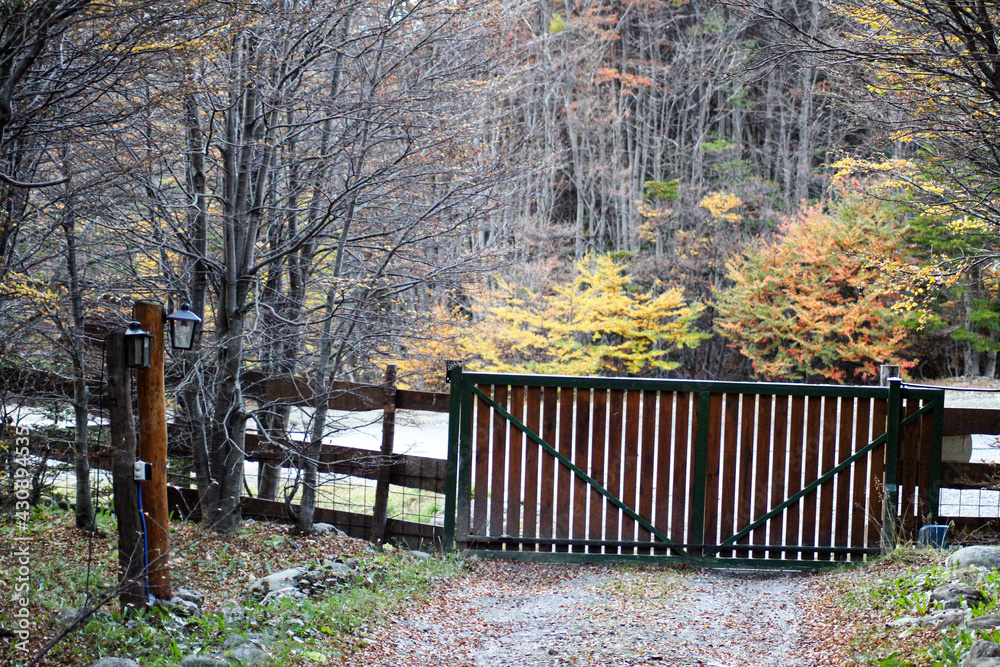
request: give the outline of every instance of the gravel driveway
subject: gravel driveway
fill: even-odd
[[[370,646],[358,656],[357,665],[437,665],[491,667],[588,665],[621,666],[655,665],[733,667],[809,667],[813,662],[804,656],[798,621],[810,578],[807,574],[597,567],[479,561],[468,575],[446,584],[425,603],[381,623],[368,639]]]

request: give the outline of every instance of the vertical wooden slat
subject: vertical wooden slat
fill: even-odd
[[[705,491],[703,504],[704,518],[703,544],[716,546],[720,541],[718,533],[719,515],[720,466],[723,408],[723,394],[711,394],[709,401],[709,410],[708,437],[706,447],[706,460]]]
[[[900,485],[902,492],[902,501],[899,506],[900,521],[899,522],[900,536],[902,540],[916,539],[917,512],[919,507],[918,490],[918,476],[921,465],[920,457],[923,447],[921,429],[921,420],[917,419],[902,430],[900,436],[900,451],[899,458],[901,466]],[[911,398],[906,400],[906,407],[901,413],[901,420],[917,412],[920,404],[916,399]]]
[[[592,477],[606,488],[608,484],[608,478],[605,452],[607,420],[607,407],[608,393],[607,389],[595,389],[593,393],[592,439],[591,463]],[[590,504],[588,537],[592,540],[610,539],[604,537],[605,520],[604,515],[604,509],[607,502],[603,496],[595,489],[591,489],[589,499]],[[602,553],[602,547],[592,547],[588,550],[592,553]]]
[[[771,485],[769,508],[775,507],[786,498],[786,473],[787,451],[789,445],[788,424],[788,416],[789,398],[785,396],[776,396],[774,400],[774,426],[772,442]],[[773,518],[768,529],[768,544],[774,546],[785,543],[785,518],[789,512],[785,511]],[[768,557],[772,559],[779,559],[783,556],[781,550],[773,550],[768,552]]]
[[[920,419],[920,426],[921,432],[920,441],[921,445],[917,479],[917,524],[914,530],[918,530],[923,523],[930,518],[931,510],[930,495],[930,473],[934,443],[933,428],[933,413],[925,413]]]
[[[538,505],[539,497],[539,453],[542,449],[535,442],[527,441],[525,454],[523,524],[522,534],[529,538],[537,536]],[[534,432],[540,435],[541,399],[541,387],[528,387],[526,391],[526,426]],[[528,544],[523,548],[527,550],[534,550],[535,546]]]
[[[881,545],[882,510],[885,490],[884,485],[884,480],[886,457],[886,448],[884,444],[875,448],[871,453],[869,461],[868,523],[867,540],[866,546],[874,548]],[[872,426],[871,438],[874,439],[887,432],[888,403],[885,399],[874,399],[871,422]]]
[[[570,538],[572,490],[574,474],[565,466],[557,463],[556,470],[557,487],[556,528],[555,538]],[[573,388],[561,387],[559,395],[558,452],[571,461],[573,457],[573,419],[575,392]],[[571,551],[567,546],[557,545],[555,550],[560,552]]]
[[[556,488],[555,484],[556,460],[549,452],[541,452],[540,456],[541,460],[541,481],[538,502],[540,510],[539,538],[552,538],[554,531],[554,513],[556,502]],[[542,436],[543,440],[555,449],[556,446],[558,389],[554,387],[544,387],[543,391]],[[542,551],[552,551],[552,547],[543,545],[538,548]]]
[[[639,439],[640,421],[640,404],[641,394],[637,391],[627,391],[625,399],[625,433],[623,447],[623,493],[621,500],[629,507],[635,510],[637,506]],[[626,516],[622,516],[622,540],[636,540],[636,521]],[[627,548],[622,551],[629,554],[635,553],[635,548]]]
[[[508,457],[507,435],[509,424],[500,414],[494,411],[492,418],[491,447],[490,496],[489,536],[501,536],[504,531],[504,506]],[[508,409],[508,388],[504,385],[494,385],[493,400],[504,409]],[[502,549],[501,543],[493,543],[490,548]]]
[[[869,482],[869,455],[861,458],[852,466],[851,529],[850,547],[866,547],[866,531],[869,514],[868,488]],[[871,442],[870,430],[871,426],[871,399],[862,398],[858,400],[855,423],[853,452],[856,452]]]
[[[621,484],[623,461],[622,436],[624,413],[624,392],[620,390],[610,390],[609,395],[608,455],[607,459],[608,477],[607,491],[617,498],[621,497]],[[621,539],[621,511],[617,506],[607,503],[605,535],[609,541],[615,541]],[[620,553],[620,549],[616,547],[608,547],[608,553]]]
[[[807,416],[806,420],[803,485],[808,485],[818,479],[821,418],[821,398],[816,396],[809,396],[807,403]],[[812,546],[816,544],[817,494],[815,490],[803,497],[801,522],[802,532],[801,542],[803,546]],[[807,560],[815,559],[815,552],[802,551],[802,559]]]
[[[688,482],[689,477],[688,464],[691,449],[692,437],[690,430],[690,402],[693,394],[679,391],[676,395],[673,459],[672,467],[671,516],[670,538],[674,541],[680,543],[687,541],[686,526],[687,509],[691,501],[692,486]]]
[[[792,396],[791,400],[789,436],[789,444],[787,453],[788,469],[785,497],[790,497],[802,489],[803,448],[805,436],[805,414],[806,398],[799,396]],[[785,545],[791,546],[800,545],[801,517],[802,500],[789,507],[786,513],[785,524]],[[792,551],[785,551],[785,558],[791,560],[798,559],[798,552]]]
[[[849,531],[851,515],[851,497],[852,467],[838,474],[836,485],[836,504],[834,514],[834,546],[849,546]],[[837,459],[838,465],[850,457],[855,450],[854,441],[855,398],[843,398],[840,402],[839,429]],[[847,560],[848,554],[834,556],[834,560]]]
[[[756,413],[756,443],[754,453],[754,470],[755,476],[752,513],[751,520],[755,520],[764,515],[768,510],[769,476],[772,466],[773,454],[772,456],[773,444],[771,434],[772,414],[775,396],[771,395],[759,395]],[[770,526],[764,525],[754,531],[751,536],[751,543],[755,545],[767,545],[767,531]],[[756,557],[767,557],[768,552],[753,552]],[[769,524],[773,525],[773,519]]]
[[[519,538],[522,534],[521,521],[521,511],[523,479],[522,474],[522,461],[525,439],[524,433],[513,425],[509,424],[509,440],[508,473],[506,499],[506,535]],[[519,420],[524,421],[524,409],[525,387],[521,386],[513,386],[511,390],[510,413]],[[512,549],[515,547],[506,547]]]
[[[753,479],[754,448],[754,437],[756,429],[756,404],[757,396],[753,394],[744,394],[741,398],[739,471],[739,481],[737,493],[737,511],[736,530],[740,531],[750,524],[754,500],[752,487]],[[736,557],[746,557],[752,555],[758,555],[744,550],[736,551]],[[739,540],[740,544],[750,544],[750,535]],[[761,448],[766,447],[766,443],[761,443]]]
[[[641,466],[638,478],[638,504],[635,511],[649,522],[653,522],[653,488],[655,484],[654,469],[656,457],[655,451],[657,431],[656,426],[656,419],[657,395],[655,391],[643,391],[641,395],[641,447],[640,456]],[[641,526],[638,531],[638,540],[643,541],[651,541],[651,533]],[[653,553],[652,549],[640,549],[639,553],[649,554]]]
[[[654,519],[653,524],[664,534],[670,535],[670,496],[671,467],[673,448],[673,410],[675,393],[665,391],[660,393],[657,424],[658,442],[656,461],[656,477],[654,507]],[[667,553],[662,549],[656,549],[655,553],[660,554]]]
[[[820,463],[820,476],[831,470],[836,466],[836,456],[837,436],[839,432],[838,411],[840,401],[835,397],[826,396],[823,400],[823,420]],[[834,494],[836,486],[836,477],[823,483],[819,489],[819,512],[817,545],[825,546],[832,546],[834,542]],[[818,552],[817,557],[821,560],[831,560],[832,556],[828,553]]]
[[[476,426],[474,467],[475,473],[472,535],[486,535],[490,482],[489,472],[490,462],[490,422],[493,409],[481,398],[476,399]],[[492,396],[492,387],[487,385],[481,385],[478,387],[485,395]]]
[[[576,392],[576,407],[574,437],[574,451],[573,462],[580,469],[590,474],[590,437],[591,429],[590,418],[591,390],[579,387]],[[576,539],[585,539],[587,532],[588,509],[587,504],[590,488],[588,484],[578,476],[573,474],[573,504],[572,537]],[[587,552],[586,546],[576,546],[571,551],[578,552]]]
[[[739,429],[739,418],[740,398],[739,394],[725,394],[723,437],[720,461],[721,489],[721,504],[719,516],[719,541],[724,541],[735,533],[735,511],[737,499],[737,467],[738,463],[737,452]],[[723,557],[733,557],[733,552],[723,551],[718,554]]]

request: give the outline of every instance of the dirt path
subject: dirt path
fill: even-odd
[[[648,665],[711,666],[808,667],[812,662],[803,656],[798,620],[809,579],[807,575],[607,568],[482,562],[474,572],[436,592],[427,603],[381,625],[369,639],[371,646],[361,654],[358,665],[463,665],[479,667],[602,665],[611,667]]]

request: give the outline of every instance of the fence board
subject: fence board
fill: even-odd
[[[474,468],[475,472],[472,535],[486,535],[490,482],[489,474],[490,470],[489,460],[490,450],[489,431],[492,412],[485,400],[480,398],[476,402],[476,424]],[[491,387],[483,385],[478,388],[487,395],[492,396]]]
[[[883,444],[872,450],[869,459],[869,466],[868,517],[868,530],[866,546],[875,546],[881,544],[881,528],[882,506],[884,489],[883,484],[885,469],[886,446]],[[872,430],[870,436],[873,440],[879,436],[886,433],[888,408],[887,401],[883,399],[874,399],[872,407]]]
[[[606,486],[608,482],[608,472],[605,457],[606,441],[608,390],[599,388],[593,391],[593,414],[591,438],[592,442],[591,475],[599,484]],[[588,535],[590,539],[599,540],[604,537],[604,513],[606,502],[603,496],[594,489],[590,489],[589,502],[589,526]],[[603,548],[599,546],[588,550],[593,553],[601,553]]]
[[[591,392],[589,389],[579,388],[576,392],[576,407],[574,425],[574,463],[582,470],[589,473],[590,469]],[[590,491],[589,485],[577,475],[573,475],[572,538],[582,540],[587,538],[587,523],[588,513],[587,502]],[[577,545],[570,550],[576,552],[586,552],[588,547]]]
[[[534,537],[538,534],[537,530],[539,490],[539,456],[540,448],[535,442],[525,441],[525,471],[524,502],[523,511],[524,517],[522,534],[528,537]],[[526,425],[533,433],[540,434],[541,412],[541,387],[528,387],[526,391]]]
[[[508,461],[509,465],[506,496],[506,535],[513,536],[522,536],[521,519],[521,509],[523,478],[524,434],[512,424],[508,423],[509,451]],[[525,386],[512,386],[510,394],[510,411],[513,416],[523,421],[524,413]]]
[[[757,395],[746,393],[741,396],[740,407],[739,480],[738,490],[735,495],[737,499],[737,508],[736,529],[741,530],[750,524],[754,500],[752,485],[753,481],[754,444],[754,436],[756,428],[756,405]],[[743,550],[737,550],[734,555],[738,558],[745,558],[751,555],[749,551]],[[739,539],[739,544],[749,544],[751,535]],[[767,446],[761,445],[762,449]]]
[[[790,441],[788,426],[789,396],[776,396],[774,402],[774,428],[773,433],[770,500],[769,507],[777,507],[781,500],[786,497],[786,472],[787,452]],[[779,545],[786,543],[784,527],[788,509],[775,517],[770,523],[768,530],[768,544]],[[782,559],[782,551],[775,550],[769,553],[768,557],[774,559]]]
[[[772,461],[776,452],[776,447],[772,445],[771,428],[775,397],[770,395],[759,395],[756,412],[756,437],[754,466],[755,472],[752,515],[755,519],[764,515],[769,508],[769,474],[773,469]],[[768,545],[767,534],[768,527],[766,523],[752,533],[750,542],[755,545]]]
[[[540,506],[540,523],[539,538],[552,538],[554,530],[556,495],[555,477],[556,471],[556,461],[553,455],[547,452],[540,453],[542,461],[542,480],[539,500]],[[542,436],[544,441],[555,448],[558,419],[557,420],[558,387],[544,387],[543,392],[543,412],[542,416],[543,430]],[[552,550],[550,545],[545,551]]]
[[[820,462],[820,475],[836,467],[837,436],[839,432],[838,413],[840,400],[833,397],[827,397],[823,399],[822,436]],[[818,535],[817,544],[823,546],[834,546],[834,498],[837,479],[830,479],[822,484],[818,490],[819,498]],[[830,558],[833,554],[820,554],[820,560]]]
[[[673,432],[674,442],[672,473],[671,504],[671,526],[670,537],[674,542],[683,543],[687,541],[686,526],[686,510],[693,487],[689,482],[690,475],[689,464],[692,441],[690,413],[692,394],[687,392],[676,392],[676,418]]]
[[[625,431],[623,447],[623,494],[620,498],[626,506],[633,509],[637,507],[638,472],[639,456],[640,405],[641,393],[637,391],[627,391],[625,398]],[[622,516],[622,540],[636,540],[636,522],[628,516]],[[622,553],[635,553],[635,548],[625,548]]]
[[[789,497],[803,489],[802,480],[805,434],[805,420],[806,398],[802,396],[793,396],[791,400],[791,408],[789,442],[787,454],[788,464],[785,497]],[[801,500],[787,508],[785,522],[785,545],[795,545],[800,544],[800,519],[802,504]],[[798,559],[798,552],[784,551],[784,559]]]
[[[720,461],[722,445],[723,393],[715,393],[710,395],[709,412],[706,477],[704,505],[705,509],[704,530],[703,543],[713,545],[718,544],[718,517],[720,478]]]
[[[655,478],[654,469],[656,454],[656,392],[644,390],[641,394],[641,437],[640,469],[638,477],[638,498],[635,506],[639,514],[648,519],[652,517]],[[651,533],[646,529],[640,526],[638,530],[638,540],[650,542]],[[652,554],[652,549],[643,550],[639,549],[639,553]]]
[[[624,391],[617,389],[612,389],[609,393],[608,466],[608,481],[607,490],[616,497],[621,497],[622,487],[623,449],[622,445],[624,410]],[[609,503],[607,506],[605,540],[616,541],[622,539],[621,526],[622,511],[617,507]],[[610,553],[620,553],[619,546],[610,547]]]
[[[847,546],[850,540],[851,502],[851,480],[854,472],[853,468],[837,476],[836,493],[833,521],[834,525],[833,546]],[[840,400],[840,411],[838,423],[838,442],[836,464],[840,464],[849,458],[856,449],[856,444],[854,440],[855,400],[850,398]],[[833,560],[848,560],[848,554],[835,555]]]
[[[809,396],[807,402],[805,441],[805,457],[802,483],[805,487],[819,478],[819,453],[821,433],[821,397]],[[802,504],[802,530],[801,545],[806,546],[816,546],[817,493],[813,492],[804,496]],[[813,560],[817,556],[815,551],[801,551],[802,559]]]
[[[665,534],[671,535],[670,516],[670,509],[671,492],[670,485],[672,476],[671,465],[675,443],[673,435],[673,418],[675,394],[671,392],[661,392],[659,396],[658,417],[658,431],[657,435],[658,445],[656,460],[656,471],[655,494],[653,522],[656,527]],[[662,549],[656,549],[655,553],[667,553]]]
[[[569,469],[559,464],[556,471],[557,475],[557,498],[556,527],[555,538],[570,538],[571,504],[574,475]],[[575,393],[573,388],[567,387],[561,387],[559,397],[558,440],[559,445],[558,452],[568,459],[573,459],[573,417]],[[556,544],[555,551],[568,551],[569,547],[564,544]]]
[[[719,540],[724,540],[735,533],[735,511],[737,499],[737,476],[739,417],[740,398],[738,394],[726,394],[725,398],[723,418],[723,436],[720,460],[721,496],[719,519]]]
[[[851,544],[866,544],[867,524],[869,517],[866,499],[868,491],[867,487],[872,456],[868,455],[858,460],[852,467],[851,528]],[[870,399],[864,399],[858,398],[854,432],[854,453],[873,439],[870,433],[872,404]]]

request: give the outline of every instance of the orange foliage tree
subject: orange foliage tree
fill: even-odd
[[[819,205],[806,208],[787,222],[774,242],[758,244],[727,263],[731,286],[716,291],[716,326],[719,332],[752,361],[756,373],[764,379],[779,380],[868,381],[877,377],[879,363],[891,363],[910,368],[914,363],[899,356],[908,335],[907,315],[892,308],[893,298],[873,285],[877,277],[870,258],[898,255],[902,249],[902,230],[889,219],[887,206],[850,200],[828,213]]]

